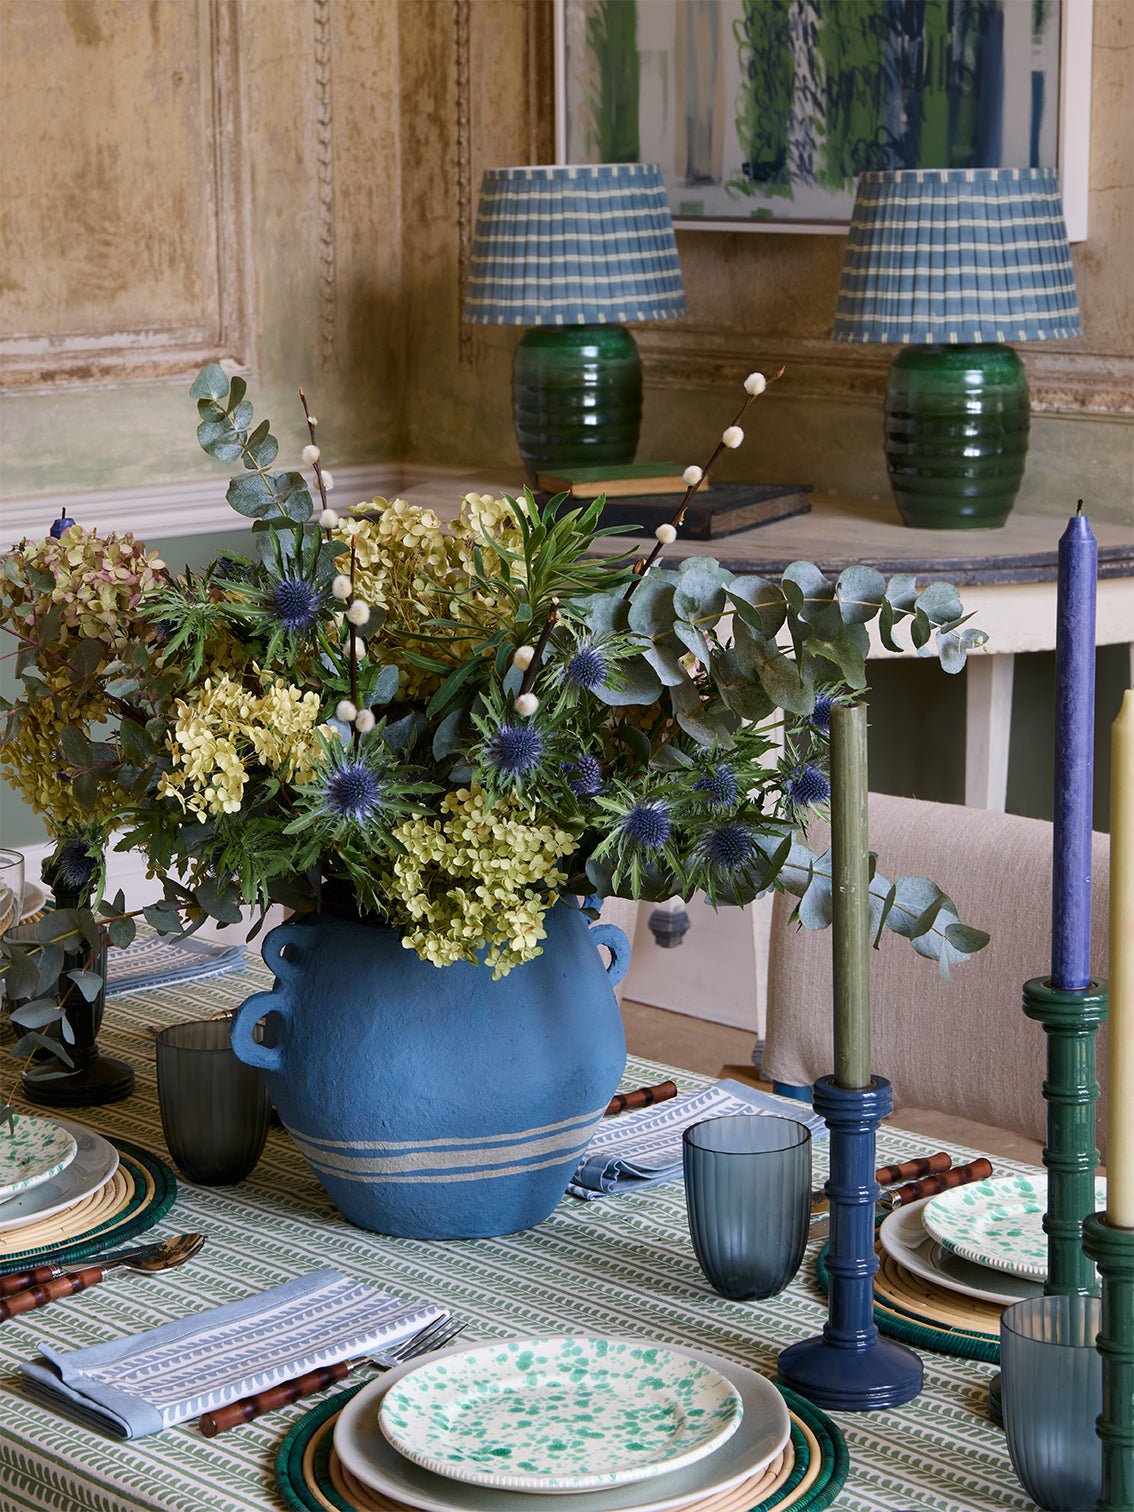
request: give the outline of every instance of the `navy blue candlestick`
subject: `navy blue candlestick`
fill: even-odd
[[[880,1122],[892,1109],[891,1082],[876,1076],[868,1088],[842,1088],[829,1076],[816,1081],[813,1091],[814,1108],[824,1116],[830,1130],[830,1176],[825,1186],[830,1205],[828,1320],[821,1334],[787,1347],[778,1357],[777,1372],[780,1382],[826,1410],[881,1410],[907,1403],[921,1392],[923,1381],[922,1361],[911,1349],[880,1336],[873,1318],[874,1278],[879,1266],[874,1244],[875,1204],[881,1192],[875,1177],[875,1133]]]
[[[1090,986],[1091,875],[1097,542],[1081,509],[1071,520],[1059,542],[1055,688],[1056,694],[1051,985],[1060,992],[1082,992]]]

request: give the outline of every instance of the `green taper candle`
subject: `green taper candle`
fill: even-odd
[[[833,707],[831,718],[831,812],[832,838],[834,1023],[834,1079],[838,1086],[856,1090],[870,1086],[870,1027],[869,952],[870,948],[867,747],[866,706],[859,704]]]

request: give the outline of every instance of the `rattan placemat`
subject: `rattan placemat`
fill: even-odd
[[[780,1386],[791,1416],[791,1442],[769,1467],[729,1490],[689,1501],[681,1512],[801,1512],[819,1512],[828,1507],[847,1479],[848,1459],[844,1438],[836,1425],[811,1403]],[[341,1410],[360,1387],[355,1387],[315,1407],[286,1435],[274,1463],[277,1488],[286,1505],[295,1512],[414,1512],[413,1508],[361,1484],[340,1462],[333,1446],[334,1425]]]
[[[52,1217],[0,1235],[0,1270],[13,1270],[28,1262],[77,1261],[145,1232],[165,1214],[177,1196],[177,1181],[171,1169],[162,1161],[134,1144],[114,1139],[121,1160],[113,1177],[97,1192]]]
[[[999,1364],[999,1321],[1003,1307],[937,1286],[906,1269],[877,1244],[880,1265],[874,1281],[874,1320],[880,1331],[903,1342],[947,1354]],[[816,1259],[816,1276],[824,1292],[828,1288],[827,1245],[823,1246]]]

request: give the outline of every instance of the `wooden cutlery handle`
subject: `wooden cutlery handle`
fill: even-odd
[[[901,1182],[913,1181],[948,1170],[951,1166],[951,1158],[947,1152],[938,1152],[928,1157],[911,1159],[901,1163],[887,1166],[875,1171],[876,1179],[881,1186],[888,1186]]]
[[[100,1267],[95,1266],[67,1273],[9,1296],[0,1303],[0,1322],[12,1317],[38,1308],[51,1302],[77,1293],[102,1281],[106,1272]]]
[[[20,1272],[13,1272],[0,1276],[0,1298],[50,1280],[59,1274],[55,1266],[48,1264]]]
[[[895,1203],[901,1206],[959,1185],[987,1178],[992,1175],[992,1164],[983,1157],[963,1167],[955,1167],[899,1188],[893,1194]]]
[[[608,1116],[627,1110],[646,1107],[676,1097],[678,1090],[676,1085],[671,1079],[655,1086],[639,1088],[626,1093],[616,1094],[611,1100],[606,1111]]]
[[[247,1422],[264,1413],[288,1404],[344,1378],[357,1362],[343,1361],[335,1364],[317,1369],[201,1415],[198,1426],[204,1436],[211,1437],[230,1428]]]

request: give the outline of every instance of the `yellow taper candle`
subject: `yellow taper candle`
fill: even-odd
[[[1107,1186],[1107,1223],[1115,1227],[1134,1228],[1134,689],[1126,690],[1119,714],[1112,728],[1109,975],[1109,1058]]]

